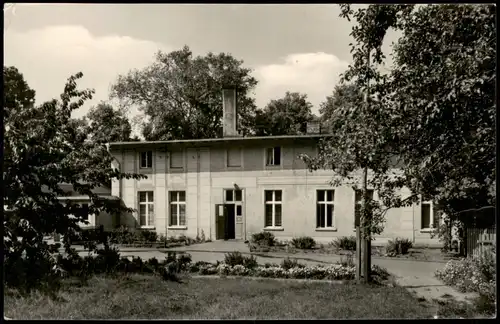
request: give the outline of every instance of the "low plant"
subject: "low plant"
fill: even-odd
[[[306,236],[302,236],[302,237],[293,238],[291,241],[292,246],[293,246],[298,249],[313,249],[316,245],[316,244],[315,240],[311,237]]]
[[[137,230],[138,236],[138,241],[144,242],[153,243],[157,241],[158,237],[157,233],[155,231],[147,230],[139,230],[138,232]]]
[[[403,255],[408,254],[410,248],[412,248],[413,244],[411,240],[406,238],[397,238],[393,240],[389,240],[386,246],[386,254],[390,256]]]
[[[283,260],[280,266],[284,269],[288,270],[294,268],[304,268],[305,266],[305,265],[298,262],[297,259],[291,259],[288,257],[284,259]]]
[[[494,303],[496,299],[496,255],[490,251],[488,251],[477,257],[467,258],[463,258],[459,260],[450,260],[443,269],[436,271],[435,275],[447,285],[455,287],[462,292],[476,292],[484,299]]]
[[[330,246],[338,250],[356,251],[356,237],[354,236],[342,236],[344,237],[339,237],[335,238],[332,242],[329,243]]]
[[[134,242],[135,238],[134,233],[125,226],[121,226],[111,232],[110,235],[110,239],[112,243],[119,244],[131,244]]]
[[[162,245],[164,246],[162,247],[167,247],[167,243],[169,242],[168,238],[165,235],[161,234],[158,237],[158,242]]]
[[[268,232],[262,231],[264,232],[256,233],[252,234],[251,238],[250,243],[256,244],[260,246],[275,246],[276,244],[276,240],[274,234],[270,232]]]
[[[241,265],[248,268],[254,268],[258,266],[257,260],[256,259],[253,255],[248,257],[244,256],[239,252],[235,251],[236,252],[226,253],[224,259],[224,264],[231,266]]]

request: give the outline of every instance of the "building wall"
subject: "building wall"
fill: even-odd
[[[204,233],[206,238],[216,239],[216,205],[224,202],[224,189],[234,189],[235,185],[243,190],[243,214],[242,221],[236,224],[236,237],[240,239],[249,239],[251,234],[264,230],[264,190],[282,190],[282,228],[273,230],[274,235],[280,239],[290,239],[297,236],[311,236],[320,242],[330,242],[334,237],[355,235],[354,228],[354,191],[348,186],[333,188],[328,184],[331,179],[331,172],[324,170],[309,172],[297,154],[304,153],[314,156],[316,149],[314,143],[290,143],[282,144],[282,163],[278,167],[265,167],[265,146],[260,143],[246,145],[242,149],[242,163],[240,167],[230,167],[226,165],[228,144],[215,147],[183,148],[184,158],[183,169],[174,169],[169,166],[169,148],[156,149],[153,153],[153,168],[148,170],[139,168],[139,150],[128,150],[114,154],[123,172],[147,174],[148,179],[113,181],[112,194],[120,193],[125,205],[138,209],[138,190],[154,191],[155,224],[150,228],[168,236],[178,236],[182,234],[192,237]],[[437,244],[439,240],[430,238],[430,234],[421,232],[420,227],[420,205],[388,210],[386,216],[385,231],[377,237],[375,243],[384,243],[390,238],[401,237],[413,239],[416,243],[429,244]],[[334,229],[316,229],[316,191],[320,189],[334,189]],[[186,226],[170,227],[168,222],[169,208],[169,191],[186,191]],[[120,224],[131,227],[138,227],[138,216],[136,212],[129,215],[121,215]]]

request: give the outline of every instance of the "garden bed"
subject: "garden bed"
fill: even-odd
[[[387,254],[385,246],[372,246],[372,256],[384,258],[401,259],[424,261],[431,261],[442,262],[452,260],[457,260],[460,258],[458,253],[448,252],[443,252],[435,248],[410,248],[407,254],[399,254],[391,255]],[[249,243],[250,252],[271,253],[302,254],[336,255],[341,256],[354,256],[356,252],[355,250],[347,250],[339,249],[326,245],[317,245],[311,249],[299,249],[286,244],[277,244],[273,246],[260,245]]]

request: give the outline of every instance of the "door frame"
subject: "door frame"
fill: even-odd
[[[236,224],[238,224],[236,218],[237,220],[238,215],[237,214],[237,206],[241,206],[241,213],[243,232],[241,236],[242,240],[246,240],[246,228],[245,205],[246,207],[245,201],[246,203],[245,196],[245,190],[246,189],[237,187],[239,188],[231,187],[233,188],[228,187],[230,188],[223,188],[222,191],[222,205],[226,205],[231,204],[235,205],[234,214],[235,212],[235,219],[234,223],[235,229],[235,237],[237,236],[236,233]],[[226,191],[233,191],[233,200],[231,201],[227,201],[226,198]],[[235,196],[235,191],[241,191],[241,201],[236,201],[234,200]]]

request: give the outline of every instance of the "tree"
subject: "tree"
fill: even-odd
[[[29,107],[35,103],[35,91],[31,89],[23,78],[22,74],[20,74],[17,68],[13,67],[4,67],[4,108],[3,112],[4,114],[4,118],[8,117],[17,107]]]
[[[397,189],[401,186],[400,182],[394,180],[398,176],[392,169],[396,156],[391,149],[391,132],[386,123],[392,118],[389,110],[383,109],[387,103],[387,76],[380,73],[377,67],[383,62],[382,43],[387,28],[395,25],[396,21],[395,17],[401,12],[406,13],[407,6],[370,6],[365,9],[359,9],[354,14],[349,5],[342,5],[342,16],[347,17],[354,16],[358,25],[353,27],[351,35],[357,43],[352,44],[353,62],[342,76],[342,83],[351,83],[341,87],[352,90],[350,96],[355,101],[351,104],[345,105],[341,101],[338,106],[332,104],[332,109],[324,111],[328,113],[324,118],[331,121],[333,134],[321,142],[319,154],[316,158],[302,156],[311,169],[325,168],[334,170],[333,186],[351,184],[354,190],[361,190],[362,202],[359,214],[361,233],[363,240],[363,281],[370,281],[371,259],[371,242],[374,234],[380,234],[383,230],[385,213],[389,208],[396,207],[409,203],[411,197],[402,198]],[[368,185],[378,191],[382,204],[368,197]],[[363,103],[359,102],[358,91],[365,94]]]
[[[381,120],[385,123],[386,147],[400,158],[403,166],[401,174],[393,180],[393,185],[406,186],[411,190],[414,202],[423,199],[431,199],[450,217],[463,225],[472,221],[466,217],[464,211],[472,210],[494,205],[496,200],[495,183],[495,112],[494,89],[496,78],[495,46],[496,42],[495,23],[496,15],[495,6],[481,5],[373,6],[353,12],[349,5],[342,5],[343,15],[348,18],[353,15],[359,23],[353,29],[352,34],[358,42],[353,49],[354,62],[345,74],[345,79],[353,79],[360,85],[366,80],[374,80],[379,99],[388,118]],[[396,28],[402,32],[402,36],[394,46],[394,65],[389,75],[382,75],[373,69],[367,69],[369,52],[373,50],[373,63],[380,64],[384,58],[381,48],[384,35],[389,28]]]
[[[319,109],[320,115],[320,119],[323,126],[328,128],[331,130],[336,122],[340,121],[333,118],[339,109],[354,109],[354,107],[363,105],[363,93],[359,90],[357,86],[353,84],[340,84],[335,86],[334,90],[331,96],[327,96],[326,101],[321,104]]]
[[[495,125],[496,106],[495,95],[496,73],[496,14],[494,5],[430,5],[419,8],[402,21],[403,36],[394,48],[394,68],[391,74],[392,80],[391,88],[393,105],[396,116],[393,122],[398,125],[397,135],[406,168],[414,180],[411,184],[412,190],[434,200],[451,215],[458,216],[460,211],[487,206],[494,206],[496,197],[495,186],[495,160],[496,156]]]
[[[131,133],[132,129],[129,121],[122,111],[113,109],[111,105],[105,103],[101,103],[91,109],[86,116],[89,122],[89,131],[91,139],[99,143],[107,143],[112,142],[127,141],[131,140]]]
[[[312,105],[307,99],[307,95],[296,92],[287,92],[283,98],[276,100],[271,100],[269,104],[261,111],[257,112],[256,124],[257,134],[260,135],[292,135],[305,134],[307,129],[307,123],[311,121],[313,118],[311,111]]]
[[[421,193],[424,199],[432,199],[447,214],[446,223],[458,225],[461,239],[465,240],[464,228],[473,225],[475,213],[466,212],[496,205],[496,180],[495,162],[496,154],[495,129],[496,103],[495,99],[496,69],[496,8],[491,5],[440,5],[420,7],[402,22],[403,36],[394,49],[395,68],[392,72],[392,87],[394,108],[397,113],[394,122],[400,124],[397,135],[407,172],[413,181],[407,181],[412,191]],[[489,226],[496,223],[493,212],[477,226]],[[433,21],[425,21],[431,17]]]
[[[4,107],[8,114],[4,114],[5,135],[4,140],[4,168],[3,173],[4,191],[4,265],[6,276],[6,284],[29,288],[39,285],[50,286],[55,264],[50,251],[54,248],[43,241],[43,236],[50,233],[65,234],[66,247],[69,251],[68,237],[81,230],[77,223],[85,221],[85,213],[97,213],[104,210],[111,213],[124,210],[121,206],[115,204],[94,194],[91,189],[108,182],[112,178],[142,178],[142,176],[121,173],[110,166],[113,158],[104,145],[89,141],[85,126],[82,122],[71,118],[71,112],[83,105],[86,100],[92,98],[92,90],[77,90],[76,81],[83,76],[79,73],[70,77],[59,100],[54,99],[39,106],[34,105],[34,91],[30,89],[19,72],[13,67],[4,68]],[[65,195],[59,184],[70,183],[76,192],[89,197],[91,202],[88,210],[68,200],[62,201],[57,198]]]
[[[151,65],[141,70],[133,70],[124,76],[119,76],[118,80],[112,89],[112,96],[118,98],[126,105],[137,105],[147,118],[142,124],[142,132],[146,140],[193,139],[222,137],[222,117],[223,113],[221,92],[223,87],[232,87],[238,90],[239,126],[243,134],[252,133],[255,120],[255,113],[256,109],[253,98],[249,97],[249,93],[258,82],[250,75],[251,70],[243,67],[243,61],[238,60],[226,53],[215,54],[211,52],[204,56],[193,57],[191,50],[186,46],[182,49],[168,53],[158,52],[156,56],[156,61]]]

